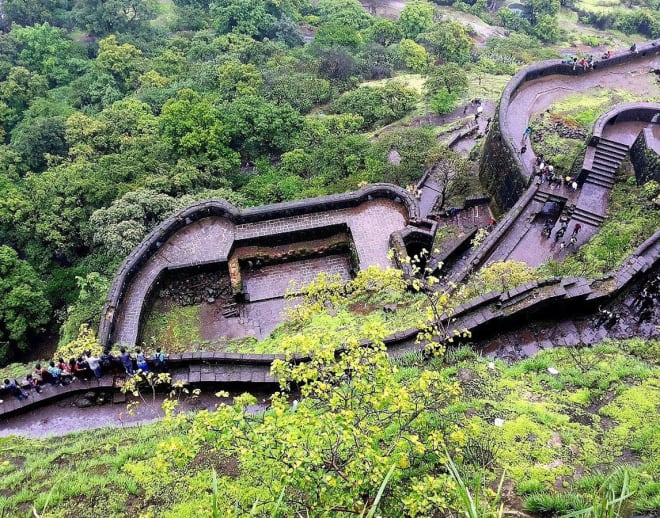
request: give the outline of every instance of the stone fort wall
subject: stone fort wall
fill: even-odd
[[[388,184],[371,184],[354,192],[245,209],[241,210],[223,200],[210,200],[199,202],[177,212],[161,223],[131,252],[117,272],[105,303],[99,328],[98,340],[104,345],[109,345],[117,312],[134,277],[154,254],[179,230],[201,219],[214,216],[225,218],[235,225],[266,222],[273,220],[286,223],[288,220],[295,231],[303,231],[300,217],[325,212],[356,207],[370,200],[381,198],[389,199],[403,206],[407,210],[407,223],[416,223],[419,219],[419,207],[413,196],[401,187]],[[191,262],[177,267],[196,266],[198,262]]]

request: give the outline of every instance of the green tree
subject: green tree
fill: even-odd
[[[529,20],[532,25],[537,25],[539,22],[542,16],[547,15],[554,17],[559,13],[560,7],[560,0],[527,0],[526,5],[529,11]]]
[[[308,112],[316,105],[324,103],[329,101],[333,92],[329,81],[318,77],[314,74],[302,72],[286,72],[284,73],[266,77],[266,88],[264,88],[264,92],[267,98],[281,105],[287,104],[302,113]]]
[[[163,108],[160,118],[163,139],[179,156],[186,156],[205,155],[212,159],[231,154],[228,145],[230,141],[230,131],[223,122],[217,110],[204,98],[192,90],[184,89],[179,92],[176,97],[167,101]]]
[[[235,32],[256,37],[263,36],[272,27],[276,20],[276,16],[267,11],[268,3],[262,0],[214,0],[211,4],[211,13],[217,30],[222,33]]]
[[[86,65],[87,61],[83,47],[67,37],[64,30],[52,26],[47,23],[26,27],[21,27],[13,24],[10,34],[17,41],[19,52],[17,63],[47,78],[51,86],[67,83],[71,77],[79,75]]]
[[[23,112],[33,100],[41,96],[45,95],[48,87],[46,77],[30,71],[24,67],[13,67],[9,72],[8,76],[6,81],[0,83],[0,103],[3,103],[6,107],[2,123],[6,131],[10,130],[20,118]]]
[[[463,95],[468,90],[468,77],[463,67],[455,63],[447,63],[447,64],[435,67],[430,70],[425,83],[427,92],[432,95],[441,91],[445,91],[451,94]]]
[[[265,154],[279,154],[289,149],[296,140],[302,126],[303,118],[288,105],[280,106],[266,100],[260,96],[244,96],[221,106],[219,111],[224,124],[231,138],[232,148],[238,150],[246,157],[256,158]]]
[[[49,321],[51,308],[43,293],[45,286],[31,266],[26,261],[19,259],[17,252],[8,246],[0,246],[0,363],[5,363],[18,351],[27,349],[30,338],[43,329],[44,325]]]
[[[4,0],[2,8],[3,12],[3,16],[0,25],[7,30],[14,23],[27,27],[41,23],[48,23],[60,26],[67,24],[67,19],[69,4],[68,0]]]
[[[471,58],[471,54],[474,44],[465,26],[459,22],[451,21],[439,23],[434,25],[429,31],[419,34],[417,41],[426,47],[431,54],[446,61],[450,61],[461,64],[469,62]]]
[[[387,46],[399,42],[404,36],[402,28],[391,20],[383,18],[377,18],[366,32],[368,38],[372,41],[384,46]]]
[[[60,330],[60,344],[68,344],[73,341],[78,337],[81,330],[81,326],[86,325],[88,330],[91,327],[95,329],[100,321],[103,306],[111,284],[110,279],[96,272],[91,272],[84,277],[76,276],[75,279],[78,291],[78,296],[75,302],[67,307],[67,317]],[[93,333],[91,338],[94,339]]]
[[[258,94],[264,83],[264,79],[254,64],[243,64],[237,61],[232,60],[220,65],[217,70],[219,92],[220,98],[224,101],[230,101],[238,97]]]
[[[415,0],[411,2],[406,3],[402,11],[398,22],[405,37],[411,39],[415,39],[419,34],[427,31],[433,26],[434,20],[434,5],[428,2]]]
[[[115,35],[111,35],[99,41],[99,50],[98,55],[95,61],[95,65],[100,71],[111,75],[117,83],[126,90],[135,87],[138,82],[138,78],[144,67],[144,60],[141,51],[136,47],[128,43],[119,44]]]
[[[114,201],[110,207],[100,209],[94,212],[90,218],[89,230],[92,234],[91,242],[107,256],[122,258],[128,255],[133,248],[138,245],[147,234],[159,223],[175,209],[176,203],[175,199],[167,195],[142,189],[126,193],[120,198]]]
[[[434,146],[427,154],[425,165],[429,173],[438,183],[440,187],[439,192],[439,199],[436,206],[438,211],[442,211],[446,207],[448,200],[457,196],[466,196],[471,193],[465,190],[465,181],[468,177],[472,168],[472,163],[444,146]]]
[[[419,180],[427,166],[426,161],[428,154],[436,144],[436,137],[431,127],[421,127],[419,128],[397,128],[392,131],[381,134],[375,142],[370,152],[372,167],[380,165],[380,170],[372,181],[384,181],[404,186],[411,182],[415,182]],[[396,150],[400,157],[399,165],[392,164],[386,157],[392,150]]]
[[[430,64],[431,60],[424,46],[421,45],[409,39],[402,39],[398,46],[400,59],[405,63],[405,67],[415,72],[424,73]]]
[[[328,47],[337,46],[355,49],[359,47],[363,41],[360,33],[356,28],[351,25],[347,25],[337,21],[331,21],[320,26],[315,36],[314,43],[315,46]]]
[[[297,364],[277,360],[272,368],[283,390],[273,396],[269,410],[263,413],[249,413],[246,408],[257,400],[246,394],[236,399],[233,406],[221,405],[216,412],[199,412],[188,423],[182,418],[173,417],[177,426],[184,426],[188,431],[186,438],[175,439],[160,449],[157,459],[146,466],[135,466],[135,473],[145,473],[155,469],[154,478],[167,477],[171,467],[187,465],[203,449],[211,447],[237,460],[241,473],[239,478],[222,477],[217,481],[219,513],[231,513],[233,508],[252,509],[261,514],[270,514],[279,500],[282,514],[289,516],[361,515],[371,508],[386,475],[394,468],[392,482],[398,490],[387,492],[380,505],[385,516],[404,516],[413,508],[412,515],[423,515],[422,509],[445,509],[451,501],[449,476],[441,474],[429,476],[424,484],[416,475],[416,466],[439,464],[443,458],[444,432],[438,428],[432,413],[455,400],[459,393],[458,385],[445,382],[438,373],[427,370],[415,377],[405,377],[389,360],[382,342],[383,330],[375,324],[367,325],[360,331],[372,341],[370,346],[360,345],[356,338],[347,339],[338,355],[332,333],[296,334],[284,339],[287,349],[313,354],[311,361]],[[293,384],[301,386],[300,400],[293,408],[288,399]]]
[[[38,117],[22,121],[12,132],[12,146],[23,158],[26,168],[35,172],[41,172],[47,167],[49,160],[54,157],[62,157],[66,156],[68,149],[65,138],[66,126],[66,118],[62,115],[52,117]]]
[[[363,118],[366,127],[378,124],[386,124],[398,119],[414,107],[418,99],[418,95],[415,91],[396,81],[390,81],[383,87],[364,86],[344,94],[333,103],[333,110],[339,113],[351,113],[359,115]]]
[[[154,18],[157,12],[157,0],[77,0],[71,14],[76,25],[85,29],[93,35],[100,36],[116,33],[131,32],[136,33],[145,27],[148,22]]]
[[[361,4],[356,0],[319,0],[317,7],[322,21],[326,23],[331,22],[358,30],[362,30],[367,28],[371,25],[372,21],[371,17],[367,14]]]

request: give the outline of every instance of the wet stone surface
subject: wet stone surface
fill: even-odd
[[[628,292],[594,314],[577,315],[573,318],[556,321],[551,320],[534,322],[525,327],[495,335],[476,342],[475,349],[480,350],[486,355],[512,362],[532,356],[541,350],[555,347],[584,345],[589,346],[601,342],[606,339],[625,339],[633,337],[640,337],[645,339],[660,338],[660,293],[652,291],[648,288],[655,282],[660,286],[660,281],[654,281],[658,275],[657,271],[639,282]],[[641,307],[647,307],[642,315]],[[649,302],[644,305],[645,296]]]

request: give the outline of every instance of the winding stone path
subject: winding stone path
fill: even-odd
[[[608,68],[599,68],[580,75],[569,75],[555,74],[528,81],[513,95],[504,116],[508,122],[509,133],[504,136],[510,140],[516,150],[520,150],[520,142],[525,130],[534,116],[546,110],[552,104],[571,95],[591,88],[608,89],[617,88],[640,96],[660,97],[660,91],[650,70],[660,68],[660,55],[655,54]],[[533,176],[536,156],[530,148],[523,157],[524,173],[527,178]]]
[[[519,154],[522,136],[533,116],[545,110],[553,103],[574,93],[592,88],[618,88],[660,100],[660,94],[655,77],[649,71],[660,69],[660,55],[656,45],[639,46],[648,50],[647,56],[622,52],[628,60],[618,64],[613,61],[591,71],[574,73],[569,65],[560,65],[555,61],[532,65],[518,73],[505,90],[499,114],[501,137],[513,150],[513,162],[520,161],[521,171],[529,186],[492,233],[467,261],[450,272],[450,281],[460,283],[473,271],[485,263],[510,259],[523,261],[532,266],[537,266],[550,259],[561,260],[572,250],[555,245],[554,238],[546,239],[541,236],[543,221],[534,223],[533,218],[548,198],[552,197],[575,205],[572,215],[575,221],[569,223],[568,236],[578,222],[582,225],[576,248],[588,241],[597,231],[606,214],[611,186],[588,182],[581,185],[577,192],[571,193],[566,189],[552,191],[531,181],[537,157],[530,145],[524,156]],[[620,129],[615,125],[606,127],[607,137],[626,143],[635,138],[642,126],[624,122]],[[541,74],[538,78],[525,81],[528,73]],[[554,69],[566,72],[545,75],[544,71]],[[510,167],[516,169],[516,164],[511,162]]]

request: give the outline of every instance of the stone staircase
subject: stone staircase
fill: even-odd
[[[571,219],[578,222],[589,225],[593,226],[598,227],[602,224],[605,218],[601,215],[585,209],[577,205],[571,214]]]
[[[596,147],[595,153],[592,165],[586,178],[584,183],[589,183],[610,189],[614,186],[614,178],[616,170],[629,151],[629,146],[624,144],[601,137]]]

